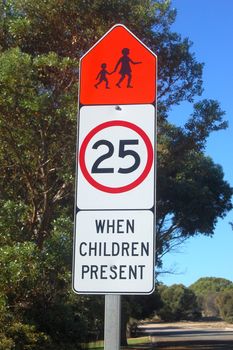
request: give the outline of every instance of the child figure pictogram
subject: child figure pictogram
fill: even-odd
[[[122,56],[118,61],[114,69],[113,73],[116,72],[117,69],[119,65],[121,65],[119,73],[122,76],[116,84],[117,88],[121,88],[120,84],[121,84],[124,79],[125,79],[126,75],[128,76],[127,87],[127,88],[131,88],[134,86],[131,86],[132,74],[131,64],[137,65],[135,64],[139,64],[143,63],[139,61],[137,62],[133,61],[129,56],[130,51],[129,48],[123,48],[122,51]]]
[[[107,66],[107,64],[106,63],[102,63],[101,66],[102,69],[99,72],[96,78],[97,81],[99,79],[98,83],[95,84],[95,87],[98,88],[98,84],[99,85],[103,82],[105,82],[106,86],[105,85],[106,89],[109,89],[109,83],[107,77],[107,75],[113,74],[111,73],[106,70]]]

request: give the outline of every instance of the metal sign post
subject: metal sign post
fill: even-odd
[[[104,339],[104,349],[107,350],[119,350],[120,348],[120,326],[121,304],[121,296],[119,295],[105,295],[105,318]]]

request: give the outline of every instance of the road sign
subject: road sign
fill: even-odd
[[[80,60],[80,81],[77,158],[75,234],[73,273],[73,287],[75,292],[91,294],[147,294],[153,292],[154,278],[154,244],[155,178],[155,153],[156,115],[155,111],[156,89],[156,56],[137,38],[128,29],[121,25],[116,25],[91,48]]]
[[[146,105],[122,105],[120,111],[116,110],[115,106],[88,106],[82,107],[80,111],[79,132],[79,152],[78,173],[77,178],[78,182],[77,205],[79,209],[151,209],[154,204],[154,141],[155,119],[155,110],[153,105]]]
[[[94,293],[110,293],[131,294],[150,293],[153,291],[154,269],[154,259],[150,258],[154,255],[153,246],[153,241],[154,221],[152,212],[146,210],[137,212],[131,211],[81,211],[77,213],[76,238],[76,256],[74,270],[75,271],[74,286],[75,290],[81,293],[86,293],[91,290]]]
[[[80,62],[80,104],[89,105],[121,104],[148,103],[155,103],[156,89],[155,79],[156,75],[156,56],[137,38],[127,29],[121,25],[116,25],[91,48],[82,58]]]

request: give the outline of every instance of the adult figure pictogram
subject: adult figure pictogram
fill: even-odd
[[[121,77],[117,83],[116,86],[120,88],[121,86],[122,81],[124,80],[126,75],[127,75],[128,79],[127,84],[127,88],[132,88],[131,84],[132,76],[132,71],[130,63],[131,64],[135,64],[134,65],[143,63],[141,62],[136,62],[132,60],[129,56],[130,51],[129,48],[123,48],[122,51],[122,56],[118,61],[115,67],[113,72],[116,72],[119,65],[121,65],[119,73],[121,76]]]

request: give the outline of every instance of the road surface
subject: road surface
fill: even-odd
[[[191,322],[180,322],[176,323],[151,323],[143,324],[138,327],[141,334],[148,335],[151,337],[151,348],[156,349],[172,349],[176,350],[180,349],[218,350],[226,349],[229,350],[233,350],[233,325],[230,325],[223,322],[197,322],[199,323]]]

